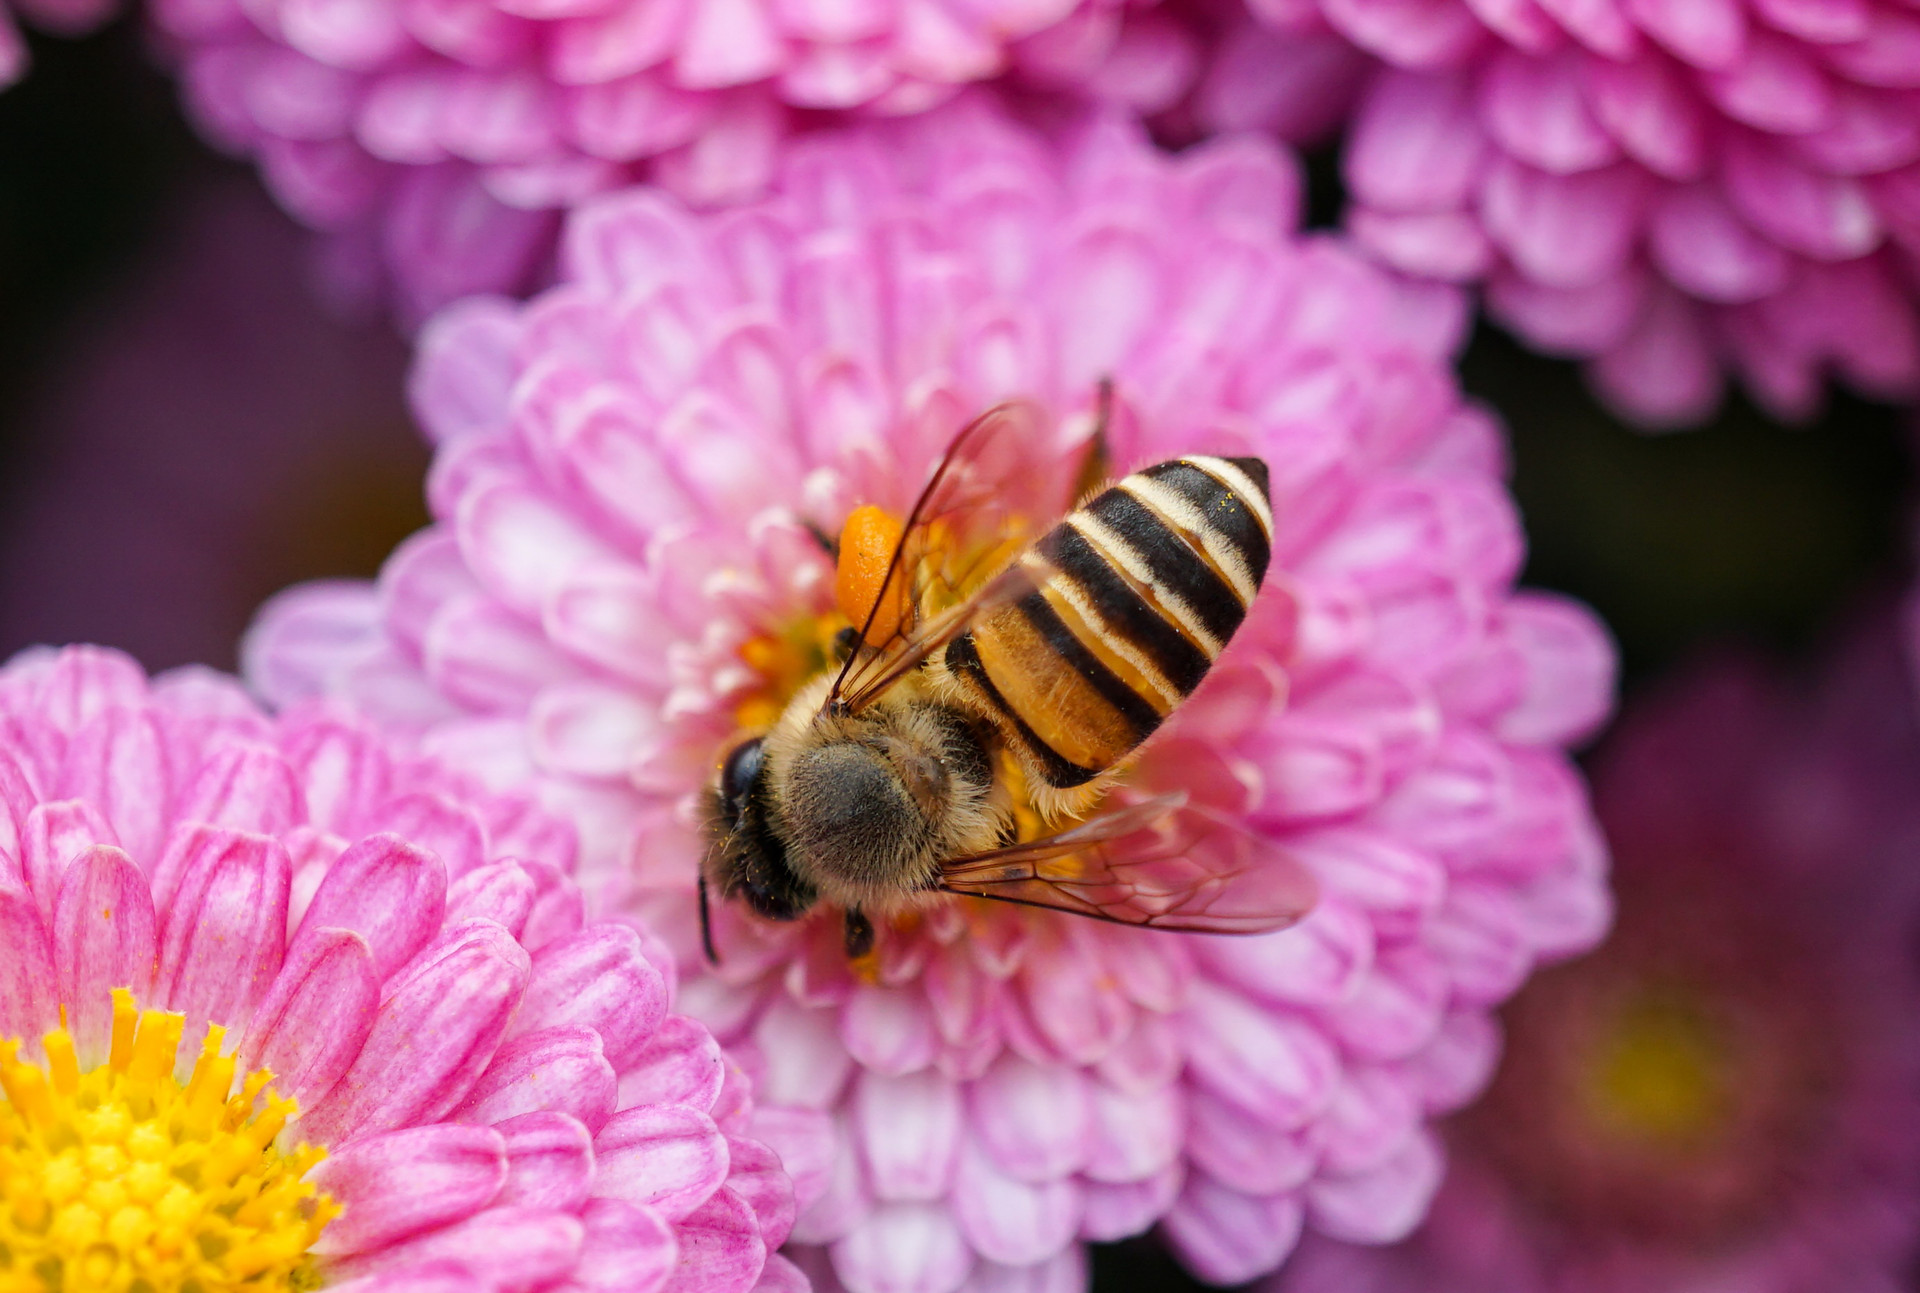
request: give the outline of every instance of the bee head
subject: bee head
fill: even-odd
[[[788,773],[786,826],[797,869],[806,876],[852,884],[895,889],[924,882],[925,855],[952,796],[951,775],[941,752],[909,728],[896,728],[818,744],[795,756]]]
[[[788,865],[785,846],[770,825],[764,742],[757,737],[739,745],[725,758],[710,794],[713,845],[707,870],[725,898],[742,898],[755,913],[767,919],[786,921],[797,919],[810,908],[818,895]]]

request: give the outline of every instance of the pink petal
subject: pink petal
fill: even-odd
[[[414,1234],[461,1220],[490,1205],[508,1178],[508,1161],[503,1138],[490,1128],[438,1125],[397,1131],[359,1140],[335,1151],[315,1169],[310,1179],[345,1209],[328,1227],[313,1250],[323,1256],[336,1257],[382,1248]]]
[[[1280,1130],[1296,1126],[1315,1113],[1329,1097],[1339,1069],[1336,1055],[1321,1033],[1298,1019],[1258,1006],[1244,997],[1211,986],[1195,985],[1187,1014],[1180,1022],[1194,1080],[1257,1113],[1266,1122]]]
[[[237,744],[218,749],[183,794],[174,818],[182,822],[197,822],[268,834],[281,834],[306,820],[306,808],[295,774],[278,751],[264,746]]]
[[[1854,80],[1871,85],[1899,88],[1920,88],[1920,19],[1881,4],[1870,9],[1866,34],[1858,41],[1833,47],[1828,52],[1828,58],[1838,70]]]
[[[982,1077],[969,1086],[969,1125],[978,1146],[986,1151],[1000,1171],[1020,1181],[1049,1182],[1078,1170],[1085,1162],[1091,1147],[1091,1107],[1086,1081],[1074,1068],[1043,1067],[1011,1055],[1003,1055]]]
[[[881,1199],[934,1201],[944,1197],[956,1159],[961,1132],[962,1106],[958,1086],[937,1072],[927,1071],[895,1078],[867,1072],[860,1077],[850,1103],[849,1114],[873,1193]]]
[[[808,1209],[827,1188],[833,1157],[838,1151],[833,1121],[827,1112],[761,1105],[755,1107],[750,1128],[750,1135],[775,1150],[790,1184],[789,1190],[796,1208]],[[763,1219],[763,1229],[772,1230],[772,1223]]]
[[[835,1243],[831,1250],[835,1272],[851,1293],[954,1293],[966,1278],[975,1260],[948,1209],[937,1205],[920,1203],[894,1203],[882,1205],[851,1234]]]
[[[533,962],[533,972],[509,1037],[534,1029],[575,1024],[596,1030],[604,1043],[608,1062],[617,1070],[625,1068],[639,1054],[665,1014],[667,992],[665,980],[645,956],[640,934],[625,925],[599,924],[570,935],[540,949]]]
[[[1430,67],[1458,61],[1484,38],[1478,22],[1470,10],[1452,0],[1323,0],[1322,11],[1328,22],[1357,45],[1392,64],[1405,67]]]
[[[372,951],[375,977],[383,981],[414,955],[441,926],[446,904],[447,876],[438,858],[389,833],[369,837],[345,851],[333,864],[309,905],[295,936],[297,940],[324,926],[359,932]]]
[[[1492,59],[1480,82],[1481,115],[1489,133],[1507,153],[1530,165],[1552,173],[1571,174],[1606,165],[1619,156],[1614,141],[1589,112],[1579,81],[1580,56],[1570,50],[1558,56],[1532,57],[1517,51],[1503,51]]]
[[[686,1015],[669,1015],[654,1029],[620,1076],[620,1100],[623,1107],[639,1104],[678,1104],[701,1110],[711,1109],[726,1073],[720,1047],[706,1027]]]
[[[1624,6],[1641,29],[1681,59],[1703,69],[1727,68],[1737,61],[1744,50],[1747,31],[1743,6],[1736,0],[1693,0],[1676,6],[1659,0],[1625,0]]]
[[[1350,1176],[1373,1170],[1400,1151],[1418,1131],[1425,1109],[1414,1086],[1395,1071],[1382,1067],[1356,1066],[1349,1069],[1328,1108],[1312,1129],[1314,1141],[1320,1149],[1322,1176]]]
[[[125,853],[114,848],[94,847],[74,859],[63,878],[54,905],[52,944],[61,1001],[84,1069],[105,1061],[111,1024],[111,989],[131,987],[137,999],[147,999],[155,960],[155,916],[147,882]]]
[[[110,825],[91,804],[75,799],[36,804],[19,825],[21,853],[18,862],[44,916],[51,916],[56,895],[67,867],[85,851],[97,845],[114,846],[118,843]]]
[[[1810,42],[1825,44],[1854,40],[1867,35],[1873,6],[1870,0],[1752,0],[1755,11],[1769,25],[1778,30]]]
[[[614,1069],[605,1057],[600,1036],[587,1027],[553,1027],[508,1038],[498,1051],[456,1115],[465,1122],[494,1123],[545,1110],[562,1112],[592,1129],[600,1128],[613,1113],[618,1095]]]
[[[371,954],[363,939],[348,930],[322,930],[293,948],[259,1006],[241,1051],[250,1068],[270,1067],[281,1090],[299,1100],[303,1109],[312,1109],[356,1060],[372,1027],[379,1000],[379,983],[373,974]]]
[[[685,1259],[698,1260],[697,1252],[684,1254],[675,1230],[653,1210],[618,1200],[601,1198],[588,1201],[580,1214],[587,1230],[584,1250],[565,1287],[571,1292],[577,1290],[610,1293],[649,1293],[666,1285]]]
[[[1182,1164],[1175,1163],[1146,1181],[1121,1184],[1086,1182],[1082,1185],[1083,1206],[1082,1237],[1095,1242],[1113,1241],[1141,1233],[1163,1218],[1179,1194],[1186,1176]]]
[[[1181,1088],[1177,1083],[1135,1093],[1097,1082],[1089,1084],[1092,1110],[1092,1145],[1083,1170],[1088,1179],[1109,1183],[1124,1183],[1144,1180],[1159,1174],[1179,1158],[1185,1133],[1186,1111]]]
[[[474,809],[467,803],[435,793],[421,791],[388,800],[367,812],[363,822],[368,833],[384,833],[399,837],[412,847],[436,855],[448,878],[454,881],[488,861],[484,827]]]
[[[1480,214],[1489,234],[1524,275],[1550,286],[1571,287],[1589,284],[1619,270],[1628,260],[1638,228],[1646,193],[1641,171],[1625,164],[1571,176],[1553,176],[1505,159],[1491,169],[1480,195]]]
[[[977,1143],[970,1140],[962,1147],[953,1182],[951,1205],[962,1234],[981,1257],[1008,1265],[1029,1265],[1052,1257],[1071,1243],[1079,1227],[1080,1205],[1077,1187],[1071,1180],[1059,1179],[1040,1184],[1023,1183],[1003,1173]]]
[[[724,1186],[696,1211],[678,1222],[673,1229],[679,1244],[680,1264],[664,1287],[674,1293],[748,1293],[758,1281],[768,1253],[750,1206]]]
[[[861,1065],[887,1075],[897,1076],[921,1070],[933,1061],[937,1039],[929,1009],[922,995],[906,989],[881,988],[863,984],[856,986],[842,1014],[840,1026],[846,1052]]]
[[[1190,1097],[1187,1152],[1192,1164],[1219,1184],[1247,1195],[1268,1196],[1293,1192],[1313,1176],[1320,1158],[1313,1136],[1318,1124],[1291,1135],[1277,1135],[1235,1104],[1198,1091]]]
[[[0,1037],[34,1038],[57,1024],[59,986],[54,967],[52,945],[33,899],[17,888],[0,885],[0,945],[9,950],[0,960]]]
[[[729,1162],[727,1188],[746,1202],[753,1212],[759,1232],[770,1250],[785,1242],[797,1216],[793,1183],[783,1167],[781,1155],[762,1141],[728,1136],[727,1143]]]
[[[1619,344],[1639,320],[1653,280],[1651,273],[1640,269],[1606,277],[1593,284],[1571,288],[1547,287],[1510,271],[1497,273],[1487,285],[1487,303],[1491,314],[1537,349],[1554,354],[1589,355]]]
[[[139,863],[152,868],[165,841],[174,772],[157,717],[145,709],[115,709],[93,717],[69,742],[60,781],[65,792],[94,806],[110,823],[114,839]]]
[[[595,1175],[592,1134],[583,1123],[564,1113],[543,1110],[496,1123],[492,1130],[503,1138],[510,1172],[497,1200],[498,1206],[576,1211],[587,1201]]]
[[[1716,190],[1705,184],[1667,190],[1654,205],[1649,231],[1649,248],[1656,263],[1669,280],[1689,294],[1713,302],[1734,302],[1758,299],[1782,288],[1792,268],[1791,258],[1775,244],[1753,232],[1723,201]]]
[[[186,1012],[190,1037],[207,1021],[242,1030],[281,967],[284,951],[292,860],[278,840],[234,830],[214,828],[201,835],[202,847],[184,853],[177,886],[158,919],[155,998],[169,1009]]]
[[[1585,87],[1595,115],[1632,157],[1657,174],[1670,179],[1690,180],[1704,173],[1709,154],[1707,117],[1692,86],[1687,83],[1682,72],[1668,61],[1654,58],[1615,59],[1597,58],[1585,63]]]
[[[1163,1223],[1168,1238],[1197,1276],[1217,1284],[1244,1283],[1275,1268],[1292,1250],[1299,1238],[1303,1209],[1292,1193],[1259,1198],[1235,1192],[1197,1173],[1192,1176]]]
[[[477,868],[461,876],[449,885],[445,921],[449,925],[472,919],[490,919],[517,936],[521,934],[536,897],[536,881],[517,862],[507,861]]]
[[[1394,212],[1431,212],[1464,207],[1489,153],[1470,96],[1470,83],[1464,76],[1449,72],[1426,74],[1386,71],[1374,82],[1357,115],[1343,164],[1344,175],[1354,194],[1368,206]]]
[[[1920,118],[1888,95],[1844,85],[1835,88],[1834,107],[1830,120],[1820,129],[1794,139],[1795,151],[1820,171],[1851,175],[1866,175],[1895,170],[1920,158]]]
[[[1663,289],[1652,295],[1633,331],[1622,342],[1602,355],[1590,370],[1591,380],[1611,405],[1633,419],[1649,426],[1688,425],[1706,419],[1720,399],[1722,376],[1698,308],[1673,291]]]
[[[1431,1136],[1423,1132],[1411,1139],[1403,1150],[1385,1163],[1365,1173],[1343,1177],[1321,1177],[1308,1187],[1307,1198],[1315,1228],[1331,1236],[1349,1242],[1375,1244],[1394,1243],[1408,1235],[1424,1216],[1444,1170],[1443,1156]]]
[[[1729,117],[1758,129],[1778,134],[1801,134],[1820,129],[1830,118],[1834,108],[1833,86],[1802,45],[1759,29],[1750,35],[1743,57],[1733,67],[1701,76],[1701,86]]]
[[[570,1214],[524,1208],[491,1208],[454,1224],[401,1243],[339,1261],[336,1269],[348,1277],[409,1270],[426,1264],[454,1260],[485,1273],[485,1279],[502,1293],[538,1293],[565,1277],[579,1262],[587,1231],[582,1221]]]
[[[1755,228],[1790,249],[1823,260],[1845,259],[1865,254],[1879,244],[1884,232],[1869,197],[1853,179],[1816,174],[1795,162],[1781,147],[1751,136],[1735,136],[1727,139],[1724,166],[1727,193],[1738,211]]]
[[[1348,212],[1347,225],[1355,240],[1383,262],[1410,275],[1450,282],[1468,282],[1484,276],[1493,259],[1493,249],[1476,220],[1468,213],[1455,211],[1426,214],[1392,214],[1358,207]]]
[[[480,1078],[505,1032],[532,970],[526,952],[505,930],[484,921],[450,928],[437,945],[423,952],[389,987],[363,1048],[345,1076],[306,1116],[310,1134],[322,1143],[340,1144],[350,1137],[441,1119],[461,1102]]]
[[[1615,697],[1615,653],[1608,632],[1583,605],[1545,594],[1519,593],[1509,603],[1502,617],[1504,630],[1526,661],[1526,689],[1519,703],[1500,717],[1497,729],[1504,740],[1537,745],[1576,745],[1595,729],[1612,709]]]
[[[643,1106],[621,1111],[603,1126],[594,1139],[598,1170],[595,1194],[650,1206],[675,1223],[697,1211],[726,1180],[729,1162],[725,1139],[709,1117],[692,1109],[670,1106]]]
[[[759,0],[722,0],[694,5],[673,62],[674,80],[688,89],[716,89],[759,80],[779,70],[781,42],[768,14]]]

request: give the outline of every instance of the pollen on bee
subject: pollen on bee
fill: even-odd
[[[836,603],[850,624],[865,624],[870,612],[874,615],[863,637],[868,646],[881,646],[896,634],[909,612],[904,571],[897,572],[890,585],[892,595],[883,598],[882,585],[904,529],[901,520],[875,505],[864,505],[854,509],[845,520],[839,539],[835,586]]]

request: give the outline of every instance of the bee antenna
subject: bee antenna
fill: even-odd
[[[720,958],[715,947],[712,930],[708,884],[704,872],[699,876],[697,887],[699,919],[703,950],[709,963],[716,966],[720,965]]]

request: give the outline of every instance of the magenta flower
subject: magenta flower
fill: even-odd
[[[270,698],[343,697],[500,782],[533,785],[580,820],[600,902],[644,907],[677,945],[688,1005],[740,1054],[767,1100],[831,1113],[839,1142],[830,1186],[795,1228],[857,1293],[983,1288],[1017,1271],[1060,1288],[1079,1281],[1080,1242],[1130,1235],[1159,1222],[1203,1277],[1244,1280],[1281,1262],[1302,1225],[1365,1241],[1398,1237],[1420,1216],[1441,1169],[1426,1117],[1467,1100],[1493,1062],[1490,1010],[1543,959],[1589,945],[1607,923],[1603,851],[1562,746],[1591,729],[1610,704],[1611,646],[1583,609],[1511,590],[1521,546],[1495,425],[1459,399],[1429,314],[1337,244],[1292,234],[1299,180],[1288,157],[1255,138],[1225,138],[1173,159],[1111,121],[1054,141],[968,102],[920,118],[811,137],[782,152],[768,200],[703,218],[654,189],[611,194],[575,212],[563,248],[563,283],[522,306],[487,298],[455,306],[426,327],[412,392],[438,454],[429,492],[440,523],[402,546],[378,582],[296,588],[267,607],[246,648],[251,680]],[[1263,598],[1209,678],[1133,769],[1133,784],[1184,787],[1286,845],[1319,879],[1321,904],[1293,931],[1238,940],[1134,930],[963,899],[882,930],[874,963],[849,966],[836,913],[781,927],[721,908],[717,969],[700,957],[691,889],[701,853],[699,791],[741,725],[763,723],[806,676],[833,618],[834,569],[803,523],[833,531],[856,503],[902,510],[962,421],[1015,395],[1084,433],[1101,376],[1114,380],[1117,467],[1198,451],[1265,457],[1278,526]]]
[[[1197,65],[1196,41],[1144,0],[854,0],[852,4],[753,0],[253,0],[161,0],[153,10],[177,57],[193,113],[216,144],[257,159],[279,200],[305,222],[335,233],[330,252],[336,283],[373,286],[388,277],[410,322],[462,294],[525,291],[545,281],[560,211],[589,196],[647,177],[696,202],[733,201],[763,186],[781,138],[810,112],[898,115],[931,108],[968,84],[1015,73],[1024,86],[1063,87],[1152,109],[1183,94]]]
[[[636,925],[584,923],[570,830],[521,799],[489,794],[428,762],[393,755],[361,730],[317,713],[267,720],[234,684],[202,671],[148,680],[127,657],[91,647],[25,653],[0,670],[0,1222],[0,1289],[348,1288],[359,1291],[726,1290],[795,1286],[797,1271],[770,1255],[792,1225],[795,1195],[780,1158],[760,1137],[747,1082],[701,1025],[668,1011],[673,971],[660,945]],[[774,1135],[806,1154],[808,1118],[766,1119]]]
[[[1840,1289],[1880,1292],[1910,1287],[1912,1254],[1920,1233],[1920,1038],[1913,1026],[1920,1001],[1911,941],[1920,829],[1913,788],[1920,776],[1920,729],[1888,634],[1854,644],[1811,698],[1748,666],[1723,663],[1694,673],[1623,721],[1596,772],[1596,803],[1615,849],[1619,920],[1610,942],[1592,957],[1540,976],[1512,1005],[1507,1058],[1488,1098],[1457,1125],[1453,1171],[1425,1231],[1397,1250],[1369,1251],[1316,1243],[1274,1288],[1289,1293],[1430,1293],[1719,1289],[1727,1293],[1804,1293]]]
[[[1881,399],[1920,395],[1920,15],[1896,0],[1790,3],[1771,0],[1485,4],[1454,0],[1326,0],[1318,5],[1250,5],[1262,17],[1225,44],[1204,95],[1216,122],[1270,121],[1292,132],[1328,126],[1329,110],[1361,85],[1345,155],[1352,235],[1380,260],[1416,277],[1483,284],[1490,312],[1535,348],[1587,359],[1596,389],[1627,416],[1654,425],[1696,421],[1712,410],[1728,372],[1780,417],[1809,417],[1829,376]],[[1384,65],[1366,81],[1366,55]]]

